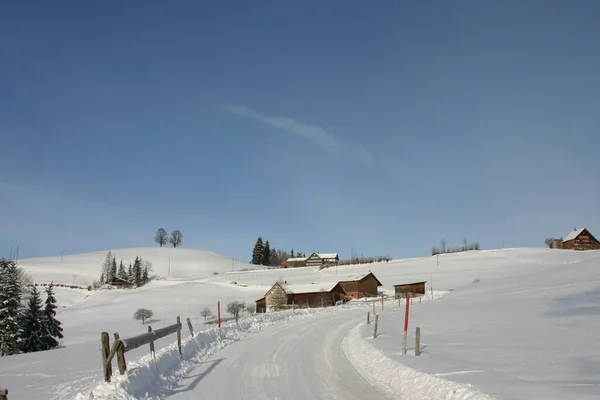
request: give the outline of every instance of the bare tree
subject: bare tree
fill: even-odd
[[[174,248],[182,246],[181,245],[183,236],[181,232],[178,230],[174,230],[171,234],[169,241],[172,244]]]
[[[159,228],[156,233],[154,238],[155,242],[159,244],[160,247],[163,247],[166,243],[170,242],[169,241],[168,235],[165,229],[161,228]]]
[[[441,249],[440,249],[442,253],[446,253],[446,242],[445,237],[443,240],[442,238],[441,245]]]
[[[212,312],[209,307],[206,307],[201,310],[200,315],[205,318],[204,319],[206,322],[206,319],[212,315]]]
[[[244,310],[245,306],[245,302],[233,301],[227,304],[227,312],[233,315],[237,325],[240,313],[240,312]]]
[[[143,308],[139,308],[134,314],[134,320],[142,320],[142,324],[144,324],[145,320],[150,318],[153,316],[153,312],[151,310]]]
[[[248,304],[247,304],[245,308],[245,312],[249,314],[254,314],[256,310],[256,308],[255,304],[250,303]]]
[[[549,248],[552,248],[552,244],[555,239],[553,238],[546,238],[544,242]]]

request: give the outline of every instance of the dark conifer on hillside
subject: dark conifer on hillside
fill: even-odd
[[[20,353],[19,340],[19,333],[20,329],[18,324],[21,307],[21,296],[23,289],[20,285],[19,276],[19,272],[15,261],[2,258],[0,258],[0,356],[16,354]]]
[[[257,265],[261,265],[263,264],[264,252],[264,247],[262,237],[258,237],[253,250],[252,259],[251,263]]]
[[[128,277],[123,263],[121,259],[119,266],[118,272],[117,275],[119,278],[124,280],[128,280]]]
[[[33,286],[26,310],[22,317],[21,346],[21,350],[26,353],[45,350],[44,335],[44,330],[42,324],[43,314],[41,308],[41,300],[37,288]]]
[[[108,282],[110,283],[117,274],[117,268],[116,257],[113,256],[110,269],[109,278]]]
[[[42,322],[44,335],[43,340],[46,349],[51,349],[57,347],[59,343],[57,339],[63,339],[63,329],[61,326],[61,322],[56,319],[56,308],[57,310],[56,299],[53,290],[53,284],[51,283],[46,289],[47,298],[46,299]]]
[[[128,276],[128,281],[133,283],[135,277],[133,271],[132,263],[130,262],[128,269],[127,278]]]
[[[269,266],[271,261],[271,249],[269,241],[267,240],[264,246],[263,255],[262,265]]]
[[[149,272],[147,267],[145,267],[143,268],[142,277],[142,284],[144,284],[148,283],[149,279]]]
[[[134,273],[133,282],[134,282],[136,286],[142,286],[143,282],[142,281],[142,276],[141,259],[137,256],[134,261],[133,268],[133,275]]]

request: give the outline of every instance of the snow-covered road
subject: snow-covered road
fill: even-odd
[[[386,399],[387,397],[368,384],[354,368],[346,358],[341,347],[342,340],[349,330],[358,324],[364,316],[362,311],[347,311],[273,326],[227,347],[189,373],[178,385],[162,395],[170,399],[294,399],[302,400],[311,399]]]

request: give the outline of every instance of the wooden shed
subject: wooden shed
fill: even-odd
[[[110,282],[110,285],[113,286],[120,288],[132,288],[134,285],[134,283],[128,281],[115,276]]]
[[[294,258],[288,258],[284,264],[283,265],[284,269],[285,268],[303,267],[307,265],[306,264],[307,257],[298,257]]]
[[[581,250],[600,250],[600,243],[585,227],[580,229],[575,229],[569,233],[565,239],[563,239],[562,246],[563,249]]]
[[[375,276],[371,271],[370,273],[360,275],[350,276],[345,280],[339,282],[346,293],[345,297],[349,297],[357,299],[364,297],[376,297],[378,294],[378,287],[383,285]]]
[[[341,285],[337,282],[319,283],[300,285],[294,285],[284,284],[277,282],[267,292],[264,297],[256,301],[256,306],[257,312],[275,311],[280,310],[299,307],[299,308],[308,307],[312,308],[317,307],[323,307],[335,305],[337,301],[343,300],[345,292]]]
[[[413,295],[425,295],[425,285],[426,281],[422,281],[424,282],[420,282],[405,284],[394,285],[395,293],[395,298],[405,297],[406,294]]]

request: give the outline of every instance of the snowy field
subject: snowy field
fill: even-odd
[[[183,249],[144,248],[113,250],[117,258],[127,264],[137,256],[152,261],[157,279],[140,289],[95,291],[57,288],[56,295],[65,332],[64,349],[0,358],[0,388],[9,388],[9,399],[87,399],[93,390],[98,399],[144,398],[146,391],[156,398],[174,397],[162,386],[156,387],[156,371],[140,367],[133,383],[128,381],[106,387],[102,382],[99,341],[101,331],[118,332],[125,337],[145,332],[146,327],[131,318],[138,307],[151,308],[155,314],[149,324],[156,328],[174,323],[177,315],[192,320],[196,331],[210,330],[188,343],[184,362],[171,362],[167,346],[160,380],[173,384],[193,368],[193,364],[204,362],[230,342],[240,351],[250,351],[254,341],[274,328],[291,338],[294,332],[270,325],[308,316],[246,318],[244,331],[253,335],[251,340],[241,340],[245,335],[232,328],[228,340],[217,339],[211,326],[203,324],[199,311],[207,305],[215,313],[217,300],[225,305],[233,299],[254,303],[279,279],[300,285],[344,279],[349,276],[372,271],[383,284],[382,291],[392,294],[394,284],[427,280],[427,290],[448,294],[433,301],[427,299],[411,308],[410,344],[415,325],[422,328],[423,353],[421,357],[402,356],[399,349],[403,313],[394,301],[387,302],[380,321],[380,336],[374,340],[369,338],[371,326],[361,325],[369,305],[353,305],[343,308],[352,317],[357,330],[348,328],[344,345],[352,361],[352,350],[366,346],[363,353],[373,356],[353,361],[368,381],[370,371],[381,377],[394,366],[404,372],[407,378],[439,388],[444,385],[459,394],[482,392],[497,399],[577,399],[600,398],[600,344],[594,339],[600,331],[600,252],[581,252],[540,249],[508,249],[452,254],[432,257],[353,266],[338,266],[320,271],[316,268],[241,270],[254,267],[238,260],[208,252]],[[83,285],[97,279],[106,251],[80,255],[22,260],[18,264],[32,274],[36,282],[73,283]],[[423,398],[428,392],[409,391],[410,380],[401,384],[388,379],[386,383],[369,380],[384,393],[404,393],[406,399]],[[138,359],[147,355],[147,349],[141,348],[127,354],[128,363],[146,365]],[[327,323],[330,317],[318,313],[335,313],[340,307],[325,311],[313,311],[311,316]],[[214,378],[195,383],[188,391],[202,390],[202,385],[214,384]],[[174,335],[157,342],[157,350],[173,343]],[[337,336],[329,344],[335,347],[342,338]],[[219,377],[217,365],[210,374]],[[472,397],[449,397],[428,397],[464,399]]]

